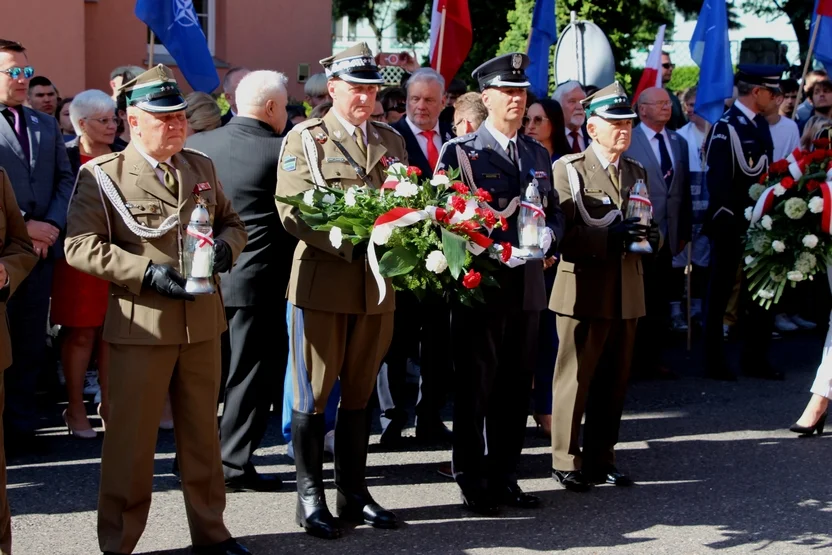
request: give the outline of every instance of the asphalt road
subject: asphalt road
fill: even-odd
[[[342,539],[329,542],[308,537],[294,523],[294,468],[279,437],[279,418],[275,416],[264,445],[254,460],[261,471],[279,473],[286,483],[284,491],[274,494],[229,494],[225,516],[229,530],[256,554],[485,553],[507,554],[565,552],[579,554],[818,553],[821,548],[832,548],[832,483],[829,463],[832,445],[828,436],[798,439],[786,429],[802,412],[820,355],[823,331],[776,340],[773,351],[774,363],[788,372],[785,383],[741,378],[737,383],[721,383],[700,379],[697,355],[688,358],[680,342],[667,354],[670,365],[683,376],[677,381],[636,383],[630,388],[618,451],[618,466],[636,478],[638,486],[627,490],[603,485],[586,494],[567,493],[549,477],[550,460],[547,442],[538,436],[530,419],[520,476],[523,488],[540,495],[544,505],[538,510],[506,510],[500,518],[475,517],[461,509],[456,485],[436,473],[437,463],[450,459],[448,449],[427,450],[414,444],[393,453],[379,449],[377,434],[372,437],[368,474],[371,491],[381,504],[395,510],[405,524],[396,531],[380,531],[363,526],[348,530]],[[15,554],[99,554],[96,537],[96,501],[101,441],[72,440],[59,427],[60,406],[56,406],[44,432],[49,454],[9,460],[8,474]],[[160,432],[153,501],[146,531],[136,552],[175,555],[188,553],[189,537],[181,493],[170,469],[174,451],[172,433]],[[334,511],[334,493],[328,489],[329,502]],[[326,464],[329,489],[332,464]]]

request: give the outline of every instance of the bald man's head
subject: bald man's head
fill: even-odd
[[[655,130],[659,130],[665,126],[670,119],[672,114],[672,105],[668,91],[662,88],[656,87],[645,89],[638,98],[638,107],[640,119],[649,127]]]

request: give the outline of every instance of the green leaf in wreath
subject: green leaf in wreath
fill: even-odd
[[[454,279],[458,278],[462,271],[466,260],[466,242],[464,238],[449,231],[443,227],[441,228],[442,234],[442,240],[443,252],[447,261],[451,275]]]
[[[392,277],[406,274],[413,270],[419,262],[418,256],[407,249],[403,247],[395,247],[385,253],[379,261],[379,267],[381,275],[385,277]]]

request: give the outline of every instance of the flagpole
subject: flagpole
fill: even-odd
[[[444,34],[446,22],[446,5],[443,5],[441,12],[441,19],[438,43],[437,63],[436,72],[441,74],[441,68],[443,52]]]
[[[801,80],[801,85],[798,90],[798,93],[795,104],[795,108],[793,112],[793,120],[798,120],[798,112],[797,108],[801,105],[805,80],[813,56],[813,52],[821,23],[821,15],[816,13],[814,29],[811,37]]]
[[[151,69],[154,65],[154,61],[155,39],[155,34],[151,29],[150,34],[149,50],[148,61],[148,69]]]

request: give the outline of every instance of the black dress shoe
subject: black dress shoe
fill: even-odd
[[[493,496],[488,493],[485,489],[468,487],[464,488],[460,487],[462,503],[464,507],[473,512],[485,516],[496,516],[499,512],[499,505]]]
[[[591,488],[591,483],[588,481],[580,470],[572,471],[562,471],[553,469],[552,474],[554,479],[555,479],[567,490],[575,492],[588,492]]]
[[[348,522],[359,523],[363,523],[379,529],[395,529],[398,525],[397,517],[393,512],[385,509],[373,500],[368,492],[366,496],[360,495],[353,495],[342,493],[339,489],[336,499],[336,513],[340,519]]]
[[[227,493],[248,492],[274,492],[280,490],[282,486],[282,481],[278,476],[271,474],[260,474],[253,470],[246,471],[243,475],[225,480],[225,489]]]
[[[450,444],[453,438],[453,434],[441,420],[434,420],[429,423],[420,424],[417,417],[416,434],[417,441],[427,444]]]
[[[250,551],[231,537],[229,539],[221,543],[208,546],[193,546],[191,551],[193,555],[251,555]]]
[[[586,475],[589,481],[595,484],[609,484],[621,487],[629,487],[634,485],[634,481],[629,477],[621,473],[613,465],[605,470],[587,472]]]
[[[497,488],[491,489],[491,497],[500,504],[520,508],[536,508],[540,505],[540,501],[539,497],[523,492],[517,482]]]

